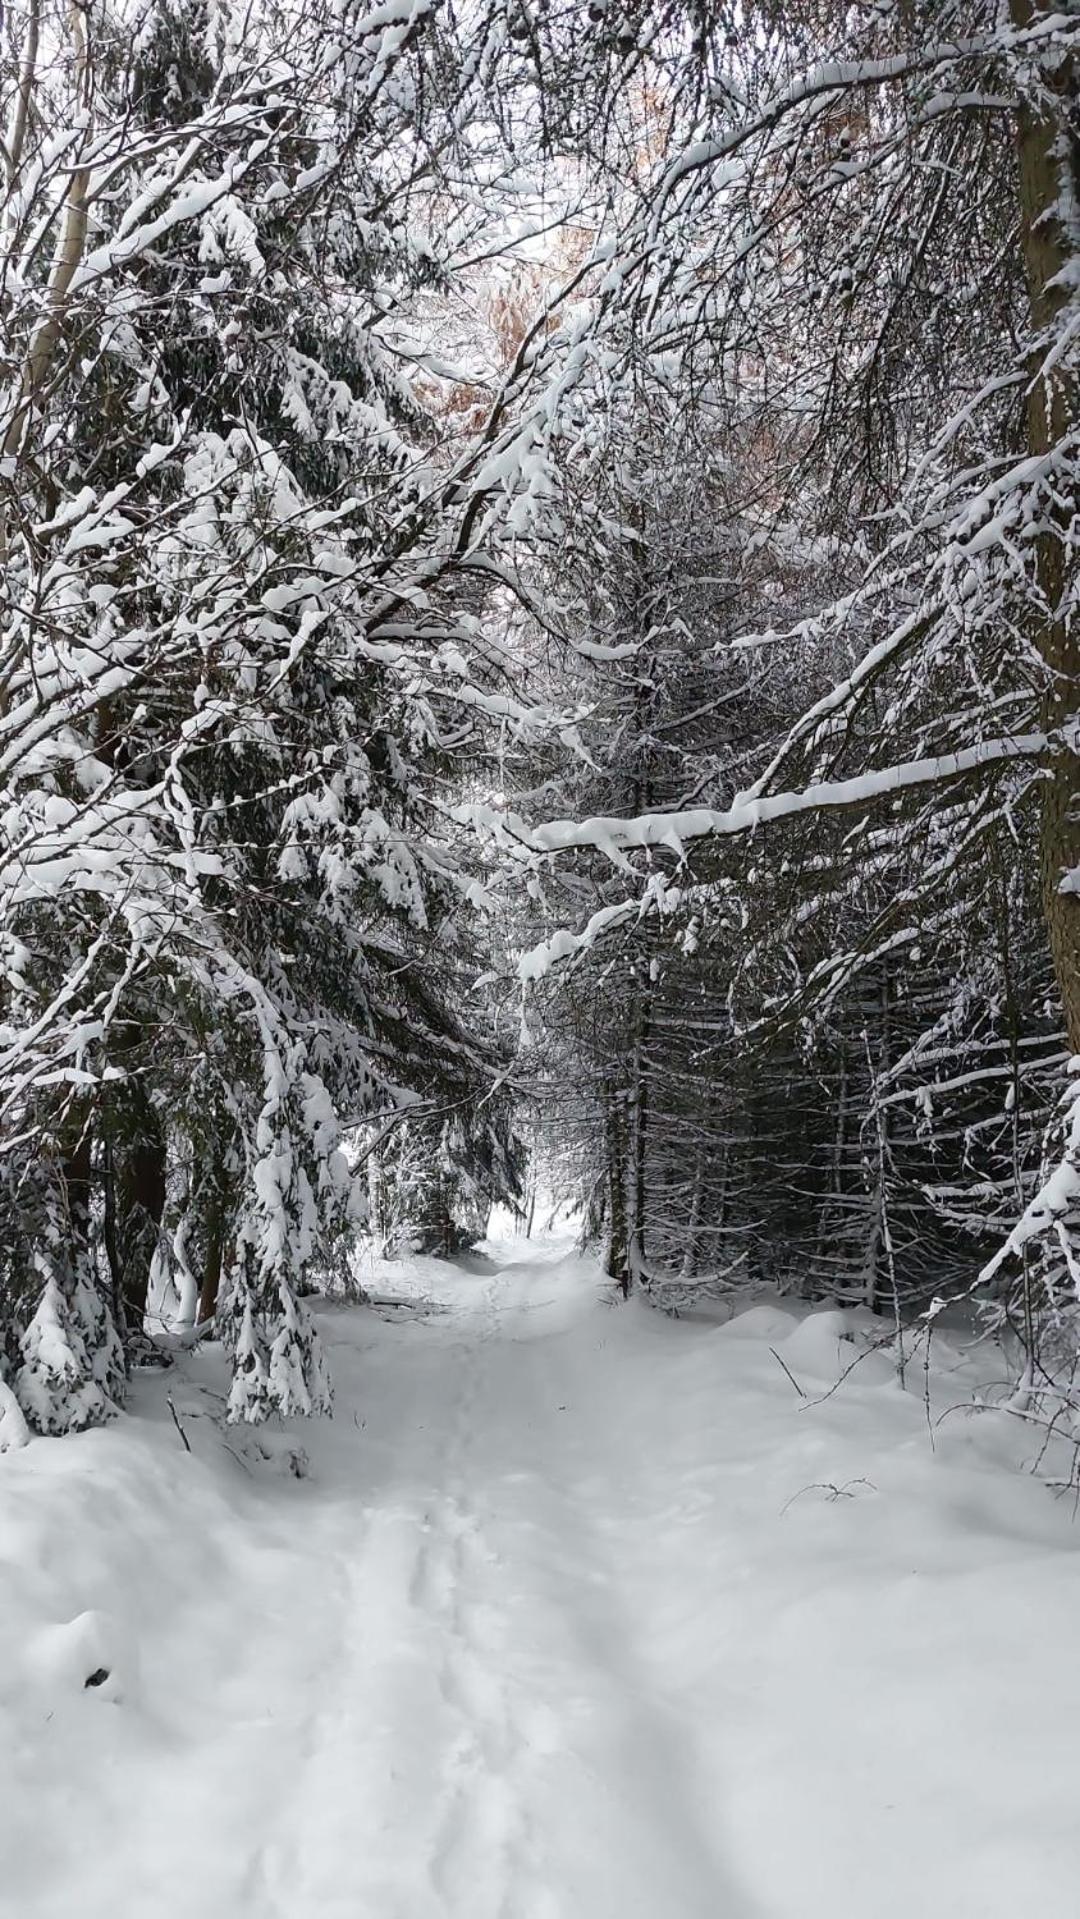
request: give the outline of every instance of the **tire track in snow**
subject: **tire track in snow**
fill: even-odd
[[[321,1653],[291,1726],[279,1725],[274,1738],[287,1754],[286,1773],[260,1829],[268,1835],[254,1852],[236,1913],[250,1919],[442,1919],[447,1909],[425,1870],[425,1834],[444,1789],[447,1708],[436,1680],[438,1657],[431,1631],[442,1631],[420,1602],[430,1576],[433,1533],[424,1518],[424,1495],[442,1476],[444,1424],[432,1420],[421,1396],[430,1379],[422,1367],[415,1398],[403,1391],[386,1438],[395,1461],[402,1467],[400,1486],[389,1498],[377,1461],[367,1463],[374,1476],[374,1504],[365,1494],[360,1470],[355,1487],[339,1481],[326,1507],[309,1508],[304,1519],[303,1561],[314,1605],[310,1626]],[[449,1400],[453,1433],[468,1417],[460,1391]]]
[[[545,1856],[533,1866],[531,1919],[741,1919],[755,1911],[731,1870],[716,1807],[705,1792],[694,1728],[669,1697],[649,1647],[650,1617],[636,1602],[637,1572],[652,1556],[654,1514],[633,1449],[626,1446],[623,1372],[616,1361],[605,1393],[595,1364],[596,1322],[577,1325],[555,1312],[542,1263],[524,1263],[500,1276],[506,1336],[498,1344],[483,1429],[492,1528],[514,1577],[501,1588],[511,1643],[498,1668],[517,1672],[518,1783]],[[525,1602],[522,1615],[505,1609],[513,1596]],[[472,1919],[488,1919],[488,1908],[477,1902]]]
[[[440,1693],[458,1727],[447,1757],[443,1801],[428,1863],[431,1882],[447,1914],[471,1919],[551,1919],[553,1909],[546,1897],[530,1889],[535,1863],[531,1823],[519,1773],[525,1745],[510,1686],[497,1665],[498,1607],[481,1596],[501,1562],[485,1539],[483,1524],[469,1489],[471,1456],[476,1446],[476,1418],[487,1354],[496,1336],[498,1274],[485,1291],[483,1328],[467,1350],[465,1377],[446,1454],[446,1482],[429,1525],[410,1597],[439,1626],[442,1642],[438,1679]]]

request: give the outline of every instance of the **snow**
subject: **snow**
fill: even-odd
[[[215,1350],[182,1353],[169,1373],[140,1378],[133,1412],[113,1426],[0,1457],[0,1801],[5,1809],[0,1914],[15,1919],[444,1919],[909,1919],[914,1911],[955,1919],[1073,1910],[1080,1853],[1072,1779],[1080,1674],[1069,1655],[1080,1596],[1080,1540],[1071,1503],[1022,1470],[1025,1423],[970,1408],[990,1356],[937,1333],[932,1444],[917,1355],[903,1392],[871,1318],[765,1298],[725,1325],[614,1304],[596,1265],[553,1239],[491,1243],[458,1262],[381,1266],[364,1275],[377,1303],[318,1308],[338,1388],[335,1421],[240,1433],[217,1425],[226,1371]]]
[[[14,1394],[4,1381],[0,1378],[0,1453],[11,1451],[24,1447],[29,1443],[30,1435],[22,1411]]]
[[[587,846],[597,848],[616,865],[625,849],[666,845],[679,852],[683,841],[712,835],[730,836],[809,811],[852,807],[917,787],[950,781],[997,763],[1038,756],[1049,744],[1044,733],[1034,733],[998,740],[983,740],[968,748],[874,770],[847,779],[819,782],[800,790],[745,797],[726,809],[698,808],[668,813],[645,814],[636,818],[610,817],[546,822],[521,835],[539,852],[561,852]]]

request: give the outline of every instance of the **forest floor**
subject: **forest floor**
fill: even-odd
[[[1035,1445],[1021,1422],[971,1407],[993,1355],[941,1339],[929,1417],[919,1361],[901,1391],[889,1356],[871,1351],[831,1396],[828,1391],[857,1352],[839,1315],[762,1302],[723,1326],[612,1304],[596,1267],[561,1243],[516,1241],[444,1266],[430,1260],[379,1274],[378,1308],[321,1307],[339,1397],[336,1420],[286,1435],[224,1433],[214,1417],[224,1379],[212,1350],[139,1382],[132,1412],[112,1428],[0,1458],[0,1911],[5,1919],[904,1919],[995,1919],[1077,1908],[1080,1861],[1075,1734],[1080,1718],[1080,1522],[1072,1501],[1021,1469]]]

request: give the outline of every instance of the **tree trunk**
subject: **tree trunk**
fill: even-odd
[[[1071,587],[1064,535],[1075,504],[1068,498],[1046,513],[1050,523],[1036,545],[1036,582],[1041,607],[1035,640],[1046,666],[1048,682],[1043,704],[1043,727],[1053,736],[1048,776],[1043,785],[1040,848],[1040,885],[1050,947],[1072,1052],[1080,1052],[1080,898],[1060,889],[1064,873],[1080,865],[1080,756],[1059,737],[1062,726],[1075,715],[1080,678],[1080,636],[1064,605]],[[1038,372],[1048,344],[1046,338],[1071,294],[1067,276],[1073,253],[1063,218],[1064,207],[1075,205],[1080,179],[1075,125],[1076,76],[1072,61],[1063,60],[1056,72],[1040,76],[1055,95],[1055,106],[1037,111],[1023,102],[1017,113],[1016,133],[1020,196],[1020,224],[1032,330],[1038,344],[1032,358],[1028,413],[1028,448],[1033,457],[1048,454],[1075,425],[1077,410],[1076,378],[1058,365],[1045,374]],[[1030,0],[1010,0],[1013,23],[1026,28],[1051,10]]]
[[[203,1278],[197,1309],[197,1324],[203,1325],[212,1320],[216,1312],[224,1261],[225,1232],[228,1209],[227,1183],[221,1166],[215,1169],[213,1191],[207,1215],[206,1238]]]
[[[630,1285],[627,1234],[626,1154],[624,1114],[620,1095],[612,1089],[607,1097],[607,1149],[610,1228],[608,1242],[607,1273],[618,1284],[625,1297],[629,1295]]]
[[[651,1007],[648,989],[639,986],[635,1014],[632,1099],[632,1171],[630,1223],[629,1266],[631,1276],[641,1276],[645,1271],[646,1246],[647,1153],[649,1113],[648,1092],[648,1048],[650,1033]]]
[[[366,1163],[368,1210],[368,1223],[374,1257],[380,1260],[383,1256],[386,1238],[386,1227],[381,1156],[378,1142],[368,1149]]]
[[[117,1237],[115,1158],[111,1139],[106,1135],[104,1150],[104,1186],[103,1237],[111,1283],[111,1309],[115,1325],[119,1330],[123,1324],[121,1293],[121,1260]]]
[[[149,1102],[140,1102],[139,1135],[120,1152],[115,1187],[116,1221],[116,1243],[120,1261],[119,1288],[125,1323],[135,1334],[142,1331],[146,1312],[149,1281],[164,1210],[166,1194],[166,1148],[164,1135]]]
[[[730,1189],[731,1142],[725,1138],[720,1153],[720,1174],[718,1192],[715,1205],[711,1210],[713,1217],[707,1236],[711,1237],[715,1269],[719,1272],[726,1257],[724,1242],[728,1222]]]
[[[697,1268],[697,1248],[701,1222],[705,1170],[706,1148],[704,1138],[699,1141],[696,1154],[694,1174],[684,1253],[681,1264],[680,1277],[685,1280],[693,1279]]]
[[[20,390],[0,446],[5,461],[18,456],[35,399],[39,396],[62,332],[70,289],[85,252],[88,228],[87,198],[91,179],[90,168],[76,167],[68,176],[54,257],[45,290],[45,311],[32,337],[27,358],[21,373]],[[40,0],[35,0],[30,13],[16,115],[16,150],[20,161],[27,131],[38,57]],[[85,10],[77,1],[68,8],[68,22],[76,66],[81,104],[89,110],[94,85]]]
[[[438,1193],[438,1225],[441,1257],[449,1259],[456,1249],[456,1233],[449,1198],[448,1183],[445,1177],[440,1177]]]
[[[62,1167],[72,1237],[79,1247],[89,1240],[90,1199],[92,1178],[92,1138],[89,1121],[83,1116],[77,1137],[63,1154]]]

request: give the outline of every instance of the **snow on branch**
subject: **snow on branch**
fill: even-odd
[[[812,812],[859,807],[915,789],[939,785],[975,775],[993,767],[1042,755],[1051,743],[1044,733],[1029,733],[1015,737],[984,741],[966,748],[863,773],[844,780],[818,783],[801,790],[739,799],[728,809],[698,808],[680,812],[649,814],[629,819],[605,818],[553,821],[524,831],[524,836],[536,851],[558,853],[591,846],[618,863],[628,850],[665,846],[680,855],[687,840],[746,833],[775,821]]]

